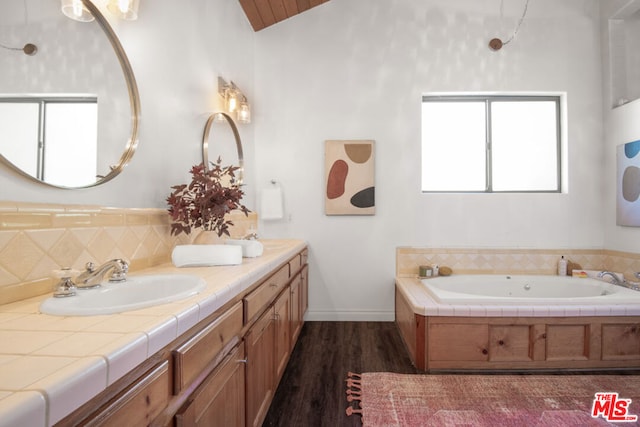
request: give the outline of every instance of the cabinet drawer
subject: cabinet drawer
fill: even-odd
[[[240,334],[243,324],[242,302],[239,301],[222,315],[185,343],[173,352],[175,364],[175,392],[177,393],[193,381],[216,356],[229,341],[235,336]]]
[[[84,425],[89,426],[113,426],[117,427],[131,425],[148,425],[167,406],[171,393],[171,380],[169,372],[169,362],[165,361],[136,383],[120,397]]]
[[[244,298],[245,310],[245,322],[249,322],[253,318],[265,308],[267,304],[271,302],[277,296],[287,283],[289,278],[289,265],[286,264],[264,282],[257,288]]]
[[[245,426],[245,367],[243,363],[245,357],[244,344],[242,343],[230,352],[215,370],[195,392],[191,398],[191,402],[176,415],[176,427],[219,426]]]
[[[292,275],[299,271],[301,267],[302,263],[301,260],[301,256],[302,255],[298,254],[289,261],[291,275]]]

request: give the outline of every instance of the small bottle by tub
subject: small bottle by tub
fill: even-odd
[[[558,261],[557,272],[559,276],[567,276],[567,261],[564,256],[561,256],[560,260]]]
[[[431,266],[426,266],[423,265],[419,266],[419,277],[421,278],[425,278],[432,277],[433,275],[433,270]]]

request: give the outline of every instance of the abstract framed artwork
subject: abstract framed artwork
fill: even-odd
[[[375,153],[373,140],[326,140],[325,145],[325,215],[375,215]]]
[[[626,226],[640,226],[640,140],[631,142],[617,146],[617,164],[616,193],[617,191],[616,221],[617,225]]]

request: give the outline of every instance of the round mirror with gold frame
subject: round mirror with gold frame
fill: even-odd
[[[81,0],[84,6],[95,19],[91,22],[78,22],[63,16],[58,2],[47,0],[4,2],[0,6],[0,55],[0,161],[27,178],[56,188],[85,188],[108,182],[120,173],[131,160],[137,148],[140,116],[140,99],[133,71],[122,45],[106,18],[90,0]],[[35,52],[11,49],[11,45],[23,47],[27,43],[36,47]]]

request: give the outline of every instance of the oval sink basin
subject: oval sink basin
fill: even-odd
[[[98,288],[94,289],[78,290],[75,296],[60,298],[51,297],[42,302],[40,309],[41,313],[56,315],[93,315],[110,314],[139,309],[181,300],[199,293],[206,287],[206,283],[202,278],[190,275],[167,274],[165,275],[145,275],[128,277],[126,281],[118,283],[105,282]]]

